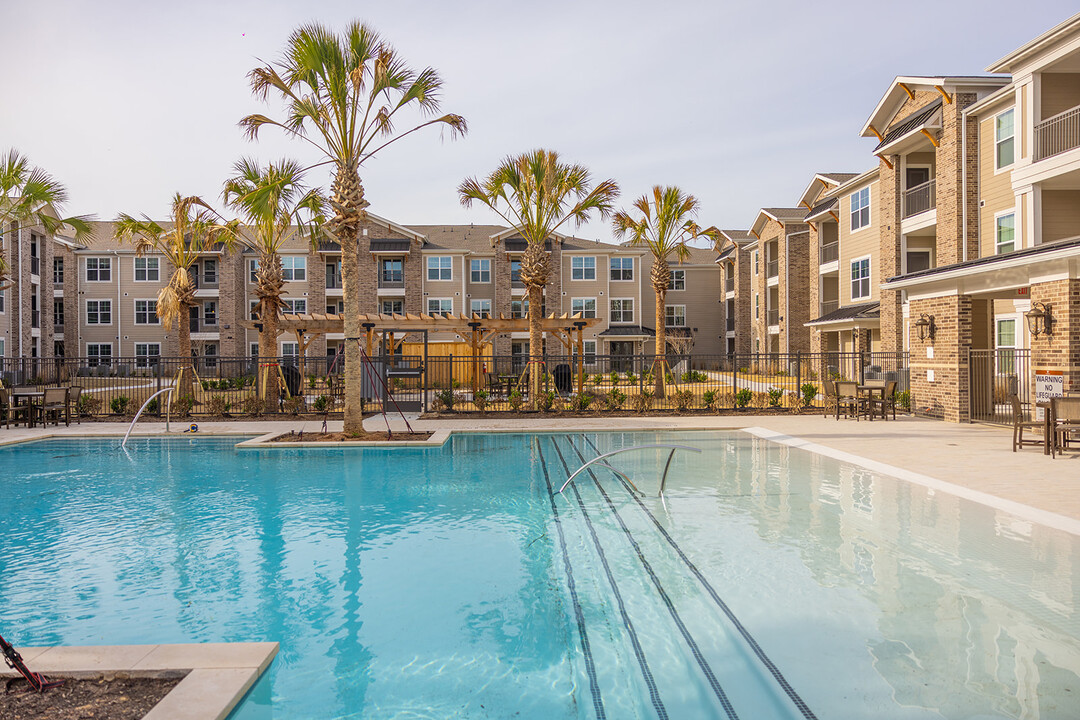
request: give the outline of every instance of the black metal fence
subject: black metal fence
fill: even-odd
[[[657,363],[652,355],[584,355],[547,355],[539,367],[542,394],[530,399],[529,363],[526,355],[438,356],[376,356],[363,365],[361,374],[365,411],[394,410],[518,411],[535,405],[544,410],[648,410],[796,407],[804,405],[804,396],[821,405],[825,379],[898,381],[898,393],[908,391],[908,356],[903,353],[759,353],[722,355],[668,354],[663,371],[663,392],[657,392]],[[288,356],[269,360],[250,357],[212,357],[186,358],[152,357],[0,358],[0,379],[6,386],[80,387],[83,415],[132,416],[151,395],[170,386],[177,389],[172,400],[192,415],[239,416],[272,413],[340,414],[344,395],[344,358]],[[280,394],[271,403],[258,402],[259,387],[268,372],[279,378]],[[149,406],[151,415],[165,408],[163,402]]]
[[[971,396],[971,417],[973,421],[1001,424],[1012,424],[1014,415],[1010,397],[1015,394],[1019,399],[1026,419],[1033,419],[1035,406],[1035,388],[1030,349],[999,348],[986,350],[970,350],[969,363],[969,385]]]

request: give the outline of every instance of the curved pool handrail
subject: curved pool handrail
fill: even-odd
[[[126,448],[126,443],[137,421],[145,409],[152,400],[158,396],[167,393],[172,393],[174,390],[173,386],[154,393],[144,402],[130,424],[128,429],[121,444],[122,448]],[[170,417],[171,411],[171,404],[166,404],[166,432],[169,432]]]
[[[669,468],[675,451],[680,449],[700,453],[702,449],[690,446],[669,444],[645,444],[622,448],[596,456],[585,463],[567,478],[556,494],[561,494],[577,475],[592,465],[611,456],[634,450],[651,449],[671,449],[664,470],[658,495],[662,495],[664,489]],[[607,462],[601,464],[624,478],[638,494],[643,494],[629,479],[624,473],[616,470]]]

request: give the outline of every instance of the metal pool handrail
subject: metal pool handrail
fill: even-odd
[[[172,393],[175,388],[169,387],[154,393],[146,400],[135,416],[130,424],[122,442],[122,448],[125,448],[128,438],[140,416],[151,401],[158,396],[167,393]],[[166,408],[166,432],[169,432],[169,428],[171,409],[171,405],[167,403]]]
[[[661,448],[671,450],[665,465],[658,496],[662,496],[671,462],[676,450],[686,450],[698,453],[702,451],[698,448],[689,446],[666,444],[647,444],[623,448],[594,457],[585,463],[567,478],[556,494],[562,493],[577,475],[592,465],[611,456],[634,450]],[[624,478],[638,494],[643,494],[625,474],[615,469],[605,461],[602,465]]]

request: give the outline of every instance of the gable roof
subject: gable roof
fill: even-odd
[[[987,72],[996,73],[1015,73],[1019,67],[1030,61],[1034,60],[1036,56],[1050,49],[1055,45],[1065,41],[1069,35],[1080,32],[1080,13],[1078,13],[1030,41],[987,67]]]
[[[800,205],[808,209],[814,205],[823,195],[833,188],[857,176],[859,173],[816,173],[810,182],[800,198]]]
[[[939,99],[910,115],[898,124],[888,129],[884,136],[874,150],[875,154],[883,148],[897,141],[914,132],[931,126],[940,127],[941,121],[940,117],[935,118],[943,106],[943,97]]]
[[[896,76],[860,131],[860,137],[876,137],[893,123],[896,115],[915,90],[938,92],[945,100],[945,95],[949,96],[948,102],[952,102],[951,98],[956,89],[992,91],[1010,82],[1010,78],[998,76],[941,76],[937,77],[919,76]]]

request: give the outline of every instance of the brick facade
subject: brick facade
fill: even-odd
[[[1065,279],[1052,282],[1031,285],[1031,301],[1048,304],[1054,321],[1051,335],[1042,334],[1031,340],[1031,365],[1033,371],[1046,370],[1063,371],[1065,391],[1080,391],[1080,279]]]
[[[973,302],[971,297],[962,294],[924,299],[913,299],[910,304],[911,318],[916,319],[924,313],[934,318],[936,329],[935,337],[921,340],[914,333],[910,341],[910,378],[913,410],[918,414],[954,422],[966,422],[970,420],[970,402],[968,349],[972,346]],[[933,357],[928,356],[928,349],[932,350]]]

